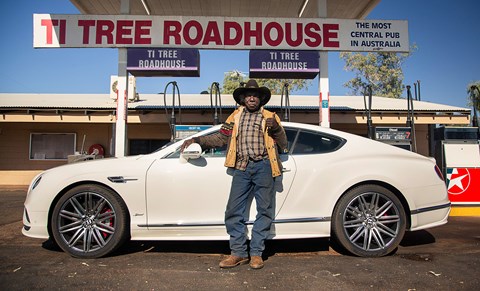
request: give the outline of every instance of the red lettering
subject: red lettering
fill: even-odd
[[[228,21],[224,22],[224,44],[227,46],[233,46],[238,45],[241,41],[243,35],[241,25],[235,22],[226,22]],[[232,38],[231,32],[232,28],[235,32],[235,36]]]
[[[337,24],[325,24],[324,23],[323,28],[324,47],[333,47],[337,48],[339,47],[339,43],[340,42],[336,41],[331,40],[334,39],[338,40],[338,35],[339,25]]]
[[[319,31],[321,30],[319,25],[316,23],[307,23],[305,26],[305,31],[304,29],[305,35],[310,38],[305,38],[305,44],[310,47],[317,47],[321,45],[322,40]]]
[[[186,43],[190,45],[197,45],[201,41],[203,34],[203,29],[200,23],[194,20],[191,20],[186,23],[183,30],[183,37]],[[190,31],[193,27],[196,31],[196,35],[192,38],[190,35]]]
[[[279,23],[275,22],[269,22],[265,27],[264,35],[266,43],[271,46],[277,46],[283,41],[284,35],[283,29],[281,25]],[[275,28],[277,32],[277,37],[278,38],[274,39],[271,37],[271,32]]]
[[[296,31],[295,33],[297,37],[294,41],[293,38],[292,23],[286,23],[285,31],[286,41],[288,45],[292,47],[296,47],[302,44],[303,38],[302,28],[303,28],[301,23],[297,23],[296,26]]]
[[[46,28],[46,44],[52,44],[52,39],[53,25],[53,21],[49,19],[42,19],[41,22],[41,26],[45,26]]]
[[[95,20],[79,20],[77,25],[83,27],[83,38],[82,43],[85,44],[89,44],[89,37],[90,27],[93,27],[95,24]]]
[[[60,44],[65,44],[66,42],[66,20],[60,20],[59,28],[59,32],[60,36],[59,41]]]
[[[152,25],[152,21],[151,20],[148,20],[144,21],[136,21],[135,24],[135,44],[151,44],[151,39],[152,38],[148,37],[150,34],[150,29]],[[143,37],[143,36],[148,36],[144,38]]]
[[[116,23],[109,20],[79,20],[78,25],[83,28],[83,44],[89,44],[90,31],[91,27],[96,27],[96,44],[117,44],[121,45],[136,44],[151,44],[151,38],[148,37],[152,23],[152,21],[118,20]],[[103,36],[106,38],[106,42],[104,42]]]
[[[132,38],[126,36],[131,36],[134,22],[130,20],[119,20],[117,22],[116,37],[116,41],[115,39],[116,44],[132,44],[133,42]]]
[[[66,20],[58,20],[42,19],[41,22],[41,26],[45,26],[46,28],[46,44],[52,44],[53,42],[53,31],[54,27],[58,26],[59,42],[59,44],[65,44],[66,38]]]
[[[231,48],[239,45],[243,47],[285,47],[296,48],[305,46],[311,49],[324,48],[340,48],[339,35],[339,23],[295,22],[297,21],[283,22],[263,20],[253,21],[247,20],[243,22],[227,21],[216,21],[200,22],[193,17],[185,20],[171,20],[163,21],[163,42],[159,42],[164,45],[214,46],[219,47],[223,46]],[[137,20],[123,19],[119,20],[108,17],[103,19],[79,19],[78,23],[83,45],[109,46],[114,45],[122,46],[141,45],[152,45],[152,38],[153,20]],[[67,44],[67,19],[40,19],[40,24],[44,32],[46,46],[57,42],[61,45]]]
[[[102,44],[102,37],[106,37],[107,41],[106,40],[106,44],[112,44],[114,43],[113,38],[113,33],[115,26],[114,22],[109,20],[99,20],[97,21],[96,30],[96,44]]]
[[[245,32],[244,33],[245,37],[244,42],[245,45],[251,45],[251,44],[250,40],[253,36],[256,40],[254,45],[261,46],[262,44],[262,23],[260,22],[256,22],[255,25],[255,30],[251,30],[251,23],[249,22],[245,22],[244,24],[244,28]]]
[[[165,21],[164,24],[164,31],[163,35],[164,35],[163,43],[166,44],[170,44],[170,37],[174,37],[174,44],[179,45],[181,44],[181,38],[180,34],[181,30],[181,23],[178,21]]]
[[[217,23],[212,21],[209,21],[205,32],[205,36],[203,40],[202,45],[207,45],[211,42],[213,42],[217,45],[222,45],[222,41],[220,36],[220,32],[218,28]]]

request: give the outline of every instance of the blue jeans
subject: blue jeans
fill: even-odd
[[[231,254],[240,257],[247,257],[247,231],[246,220],[248,219],[249,201],[250,193],[255,199],[257,207],[257,215],[253,226],[252,235],[250,243],[250,256],[261,256],[265,248],[265,240],[269,234],[275,211],[275,200],[274,179],[272,175],[270,163],[269,159],[265,159],[257,162],[249,162],[245,171],[237,170],[234,171],[230,194],[225,213],[225,221],[227,232],[230,236],[230,244]]]

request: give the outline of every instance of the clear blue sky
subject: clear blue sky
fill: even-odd
[[[420,80],[422,100],[432,102],[463,107],[467,107],[467,97],[466,88],[469,83],[480,80],[480,0],[466,0],[454,1],[382,0],[367,19],[408,20],[410,42],[417,45],[418,49],[404,64],[405,85],[413,85],[414,81]],[[109,93],[110,75],[116,75],[118,54],[116,49],[74,49],[70,48],[58,49],[33,49],[33,13],[70,14],[79,14],[76,8],[67,0],[17,0],[0,2],[0,10],[2,14],[0,21],[0,32],[2,39],[0,50],[0,59],[2,67],[0,71],[0,93]],[[138,93],[154,93],[163,92],[166,84],[174,79],[178,82],[181,93],[198,93],[209,88],[213,81],[222,82],[224,72],[236,69],[244,72],[248,72],[248,51],[201,51],[201,78],[137,78],[137,89]],[[344,62],[339,59],[338,53],[329,53],[330,95],[348,95],[349,90],[342,85],[354,75],[343,70]],[[299,94],[318,95],[318,79],[314,79],[310,89]]]

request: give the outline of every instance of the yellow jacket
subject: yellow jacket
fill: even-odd
[[[282,152],[287,152],[287,140],[286,135],[279,118],[276,114],[270,111],[266,110],[262,107],[261,112],[263,117],[262,124],[262,129],[264,136],[265,145],[272,170],[272,176],[276,177],[281,175],[282,166],[277,149],[277,145]],[[221,130],[216,134],[204,137],[196,138],[196,142],[200,144],[203,147],[219,147],[228,144],[225,165],[227,167],[235,167],[236,159],[237,139],[239,122],[241,114],[245,108],[244,106],[240,106],[230,115],[222,126]],[[266,119],[274,117],[279,125],[276,129],[266,129]]]

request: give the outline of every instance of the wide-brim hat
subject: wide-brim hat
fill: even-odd
[[[233,93],[233,96],[236,102],[241,105],[245,105],[243,100],[246,92],[252,92],[250,91],[258,92],[259,94],[260,102],[260,106],[267,104],[271,97],[271,91],[266,87],[259,87],[256,81],[257,80],[249,80],[245,85],[245,86],[235,89]]]

